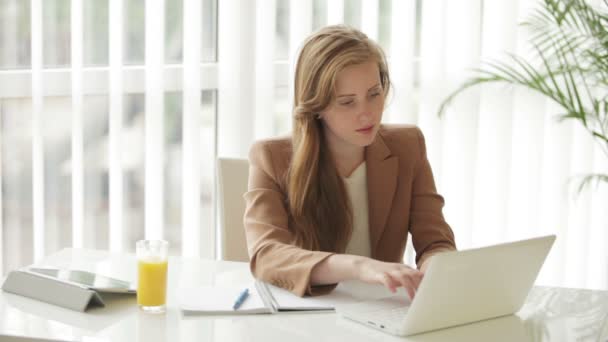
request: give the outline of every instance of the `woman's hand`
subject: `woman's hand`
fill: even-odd
[[[401,263],[394,263],[384,262],[368,258],[362,258],[356,261],[358,272],[358,279],[363,282],[375,284],[381,284],[387,287],[391,292],[395,293],[398,287],[404,287],[411,299],[413,299],[416,291],[423,277],[424,273]]]
[[[334,284],[346,280],[357,280],[373,284],[380,284],[386,286],[390,291],[394,293],[398,287],[404,287],[412,300],[418,287],[422,279],[424,272],[419,271],[401,263],[396,263],[384,262],[362,256],[342,254],[333,254],[318,264],[312,269],[311,276],[311,285]]]

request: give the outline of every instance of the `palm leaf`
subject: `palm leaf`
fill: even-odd
[[[608,143],[608,137],[601,133],[594,131],[593,130],[592,135],[595,137],[599,139],[604,141],[604,142]]]
[[[533,48],[534,57],[529,59],[508,53],[503,60],[483,61],[480,68],[473,70],[473,75],[454,90],[441,102],[438,112],[440,116],[444,114],[449,103],[462,92],[472,87],[488,83],[502,83],[526,88],[550,98],[563,108],[564,112],[557,117],[560,121],[572,119],[578,120],[600,145],[608,158],[608,10],[608,0],[604,0],[604,8],[591,7],[585,0],[544,0],[542,6],[535,9],[522,25],[531,31],[529,42]],[[608,181],[608,174],[594,174],[584,179],[578,191],[594,180]]]
[[[590,174],[583,176],[584,177],[580,180],[577,192],[580,193],[585,187],[590,186],[594,183],[595,183],[596,188],[601,182],[605,182],[608,183],[608,174]]]
[[[438,114],[441,118],[444,114],[447,109],[447,107],[455,97],[461,93],[469,88],[476,86],[480,84],[489,83],[493,83],[499,81],[501,81],[499,76],[495,76],[491,77],[486,77],[488,78],[480,77],[474,78],[469,81],[464,83],[446,97],[441,103],[438,112]]]
[[[567,68],[567,64],[566,57],[560,54],[558,54],[562,68],[566,68],[566,72],[563,78],[567,86],[569,95],[568,98],[571,102],[563,106],[567,108],[572,108],[574,113],[579,113],[582,115],[580,117],[585,127],[587,126],[585,115],[585,109],[582,103],[580,95],[575,82],[573,74],[569,68]],[[542,58],[542,51],[539,51],[539,53]],[[550,68],[547,64],[546,68]]]

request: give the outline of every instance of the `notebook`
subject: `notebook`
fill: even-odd
[[[185,314],[224,315],[257,314],[269,314],[288,311],[333,311],[336,306],[384,297],[391,293],[387,289],[381,286],[365,284],[358,282],[342,282],[329,294],[311,297],[299,297],[286,290],[261,281],[256,281],[248,285],[249,295],[237,310],[233,310],[233,304],[245,287],[227,286],[203,286],[187,288],[183,288],[179,291],[178,300],[179,306]],[[405,291],[401,293],[406,296]]]

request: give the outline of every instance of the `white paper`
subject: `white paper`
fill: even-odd
[[[248,287],[249,291],[249,295],[237,310],[233,310],[233,305],[241,292],[244,290],[244,287],[222,287],[202,286],[191,288],[184,288],[179,291],[178,297],[179,307],[184,311],[188,313],[209,314],[228,314],[232,315],[262,313],[271,313],[270,309],[265,306],[254,286],[252,284]]]
[[[354,281],[352,282],[342,282],[331,292],[325,295],[310,297],[299,297],[284,289],[276,287],[266,283],[280,311],[299,310],[333,310],[336,306],[355,303],[366,300],[371,300],[385,297],[395,295],[383,286],[366,284],[361,282]],[[404,295],[407,299],[407,294],[403,291],[398,291],[396,295]]]

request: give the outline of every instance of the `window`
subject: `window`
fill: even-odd
[[[132,252],[134,241],[158,231],[171,242],[171,253],[216,258],[217,221],[215,217],[216,180],[215,161],[218,156],[245,158],[252,140],[288,133],[291,128],[291,73],[299,44],[312,31],[327,24],[344,23],[357,27],[381,44],[388,56],[394,90],[384,114],[384,121],[419,125],[425,134],[427,150],[439,192],[446,198],[445,216],[455,231],[459,249],[535,235],[529,227],[548,227],[542,233],[558,232],[580,237],[558,247],[542,280],[549,285],[605,287],[608,280],[607,255],[600,243],[605,238],[601,203],[606,203],[606,190],[599,190],[576,205],[559,191],[570,175],[569,170],[593,169],[605,173],[605,160],[570,126],[558,126],[550,119],[556,108],[525,92],[491,91],[473,92],[452,105],[446,118],[436,118],[437,105],[480,59],[502,50],[512,51],[523,45],[519,22],[526,18],[528,2],[359,0],[291,0],[261,1],[175,0],[156,1],[134,0],[1,0],[0,11],[0,270],[4,273],[64,247],[79,246]],[[571,144],[593,152],[580,156],[570,149]],[[405,260],[412,262],[411,249]]]

